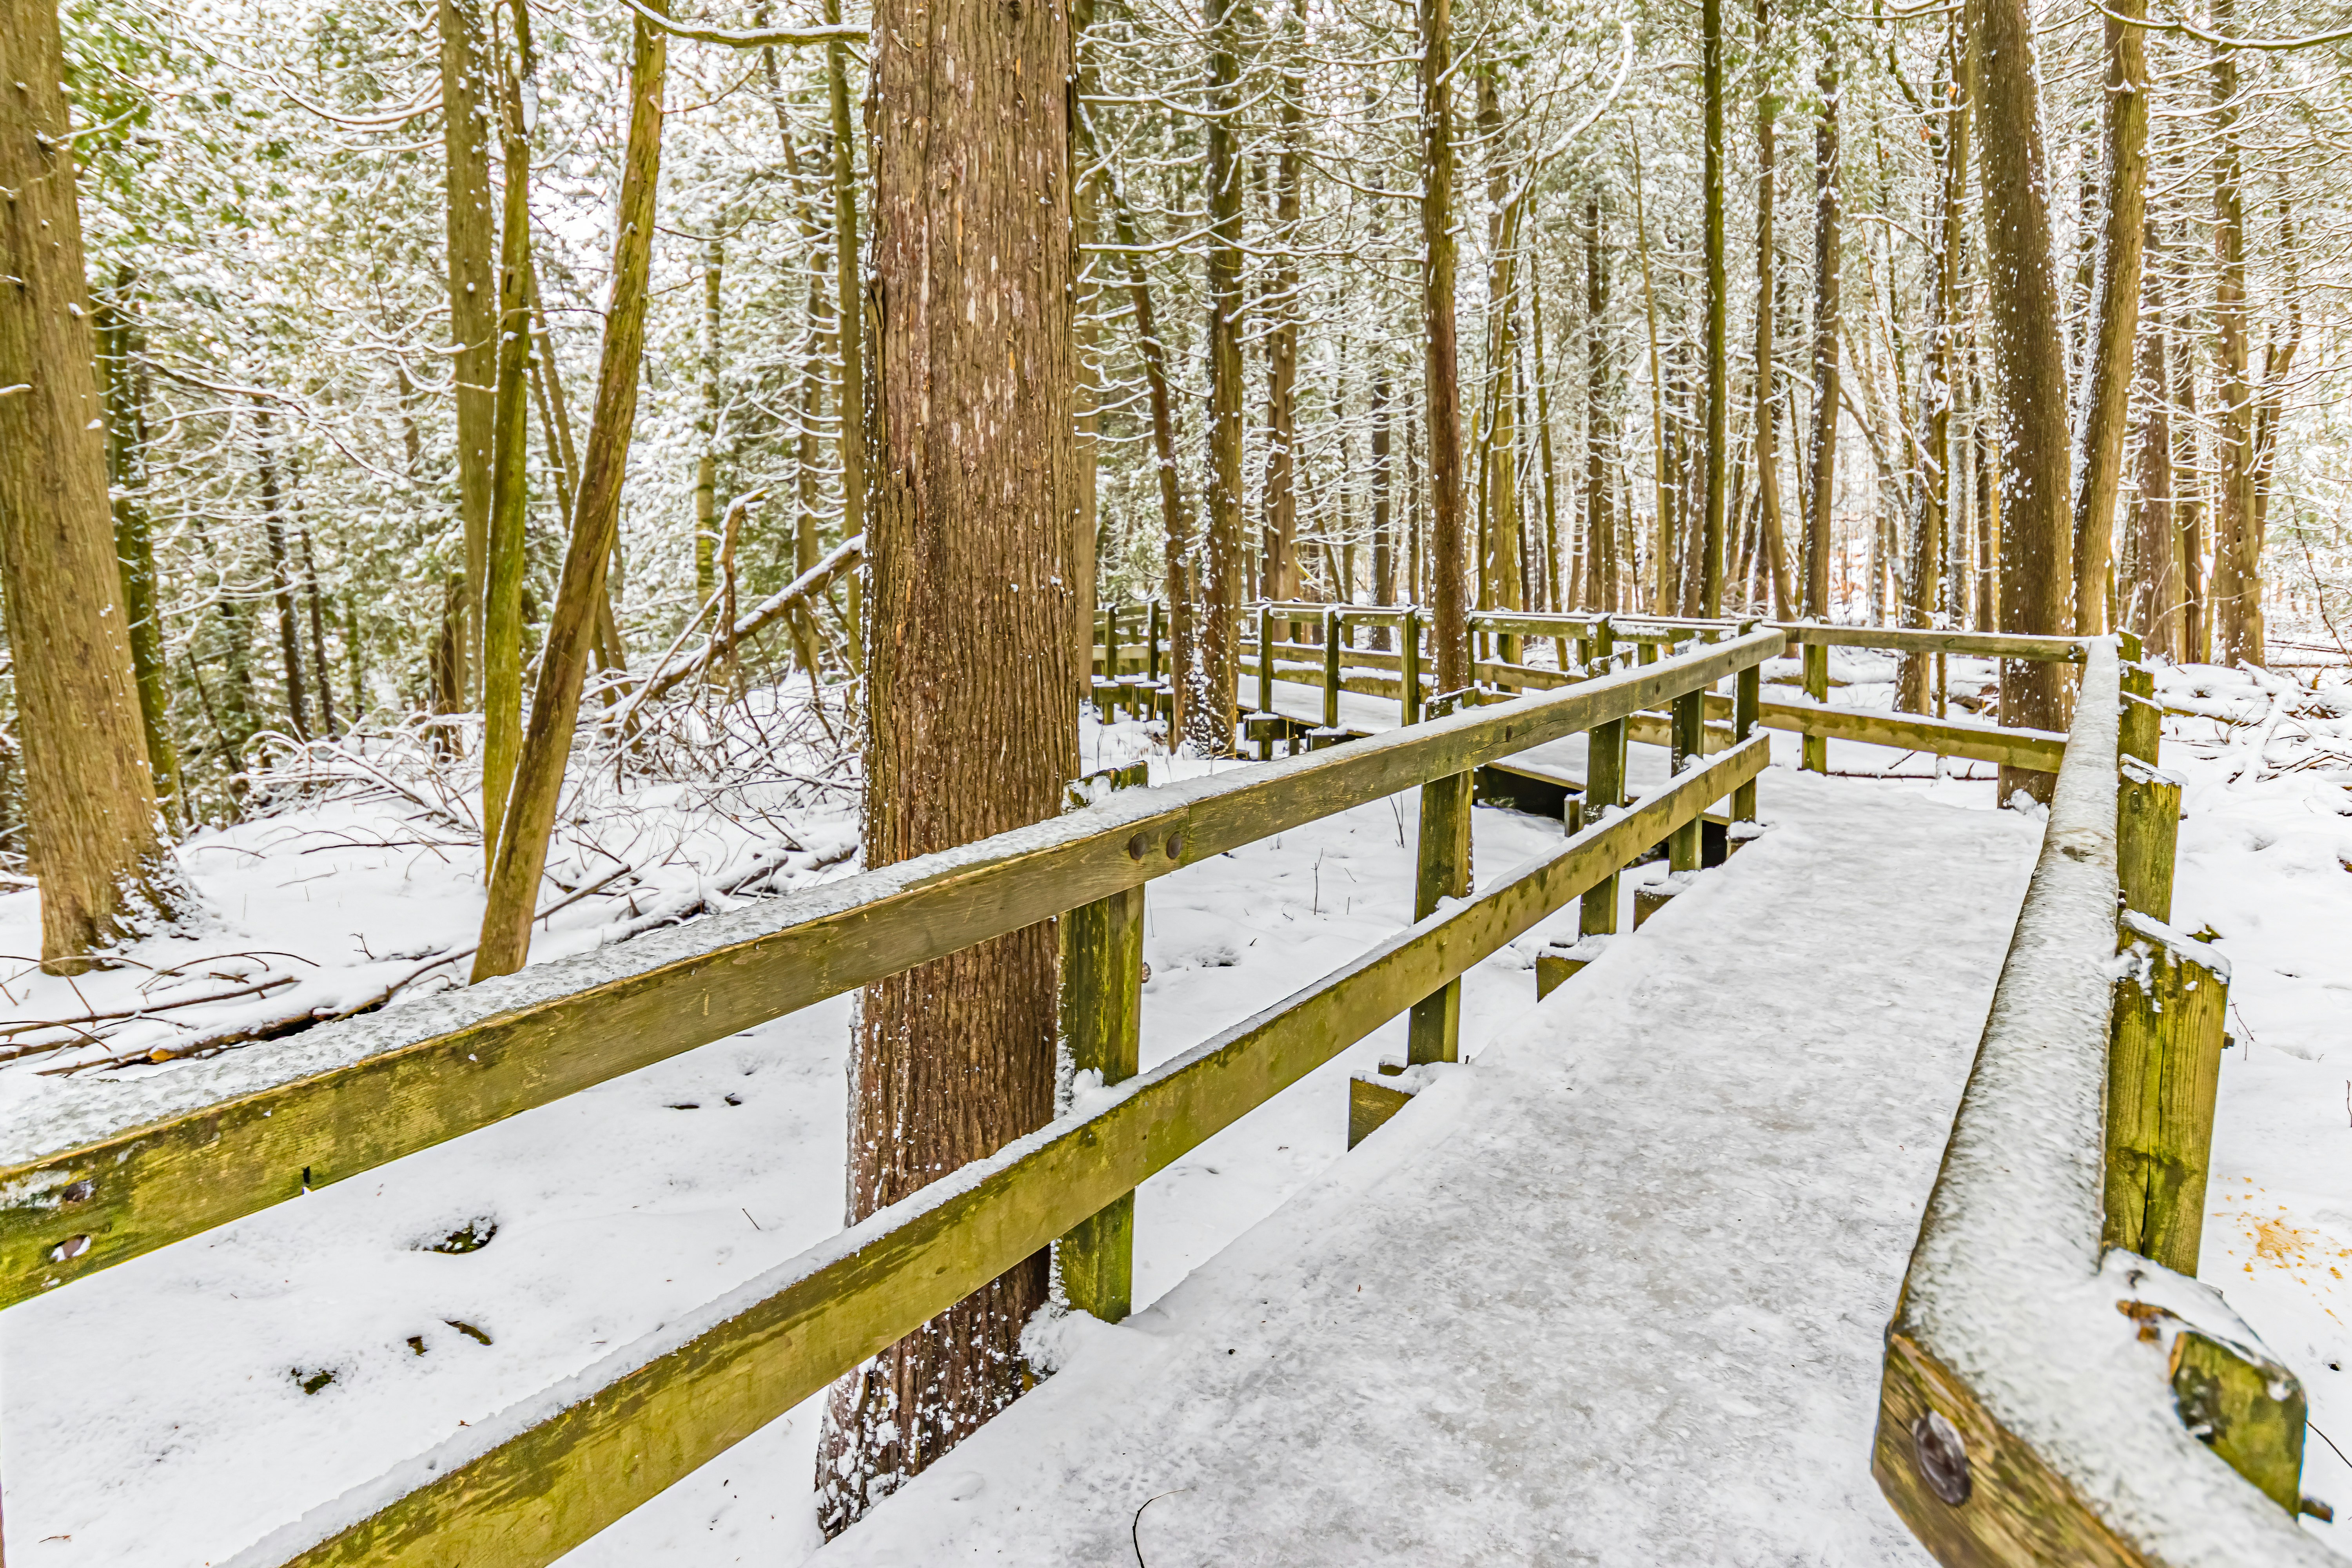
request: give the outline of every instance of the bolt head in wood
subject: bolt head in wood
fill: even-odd
[[[1166,841],[1165,850],[1167,858],[1172,862],[1181,858],[1182,847],[1182,836],[1180,832],[1171,834]]]
[[[1921,1415],[1912,1427],[1917,1468],[1929,1488],[1944,1503],[1957,1508],[1969,1500],[1973,1489],[1965,1440],[1956,1427],[1941,1414],[1931,1410]]]
[[[1128,853],[1132,860],[1139,861],[1143,859],[1147,850],[1147,841],[1145,834],[1138,833],[1130,838],[1128,847]]]

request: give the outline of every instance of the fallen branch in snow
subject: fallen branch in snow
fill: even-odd
[[[737,619],[729,642],[740,644],[793,609],[803,605],[828,587],[838,574],[863,563],[864,535],[846,540],[799,577]],[[725,645],[713,637],[694,655],[673,665],[674,649],[649,678],[639,694],[614,721],[617,726],[639,702],[658,698],[708,667]]]
[[[165,1011],[260,994],[298,983],[298,976],[278,974],[234,990],[145,1005],[107,1012],[95,1012],[71,1018],[19,1022],[0,1026],[0,1037],[9,1037],[47,1029],[79,1028],[83,1026],[105,1022],[132,1021]],[[75,1042],[59,1040],[10,1047],[0,1053],[0,1062],[10,1061],[52,1050]]]

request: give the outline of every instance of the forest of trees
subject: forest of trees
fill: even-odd
[[[561,784],[593,730],[614,766],[656,769],[689,753],[637,743],[663,704],[705,716],[782,681],[858,715],[869,868],[1033,821],[1059,809],[1097,605],[1160,599],[1169,611],[1182,737],[1211,754],[1233,747],[1238,605],[1261,597],[1429,605],[1438,689],[1467,684],[1466,611],[1483,607],[1790,616],[2068,634],[2133,628],[2165,658],[2263,663],[2279,637],[2336,636],[2352,469],[2339,422],[2348,35],[2296,4],[1873,5],[1314,0],[1076,0],[1066,10],[767,0],[673,16],[658,0],[220,0],[197,8],[0,0],[0,530],[11,662],[0,692],[0,846],[8,877],[41,881],[47,959],[63,964],[183,905],[171,839],[280,803],[314,769],[407,745],[474,771],[489,904],[476,979],[520,966]],[[1020,1046],[994,1116],[853,1163],[854,1219],[1051,1114],[1053,942],[1024,932],[871,989],[857,1027],[866,1132],[943,1090],[934,1067],[960,1032]],[[969,1384],[906,1362],[835,1397],[837,1476],[901,1475],[1018,1390],[1013,1333],[1046,1289],[1041,1262],[940,1321]],[[2018,666],[2001,700],[2006,722],[2063,727],[2058,666]],[[943,757],[1018,755],[983,793],[941,780]],[[835,1524],[866,1505],[857,1480],[827,1495]]]

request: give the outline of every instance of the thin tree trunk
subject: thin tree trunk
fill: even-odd
[[[634,24],[628,123],[614,226],[612,298],[605,320],[599,377],[571,533],[540,664],[540,675],[491,864],[488,902],[472,977],[475,982],[520,970],[528,956],[533,911],[577,719],[596,605],[618,531],[620,495],[636,405],[660,153],[667,35],[641,19]]]
[[[1530,268],[1537,445],[1541,481],[1543,511],[1545,609],[1557,613],[1568,607],[1561,579],[1561,555],[1558,521],[1557,483],[1553,432],[1545,352],[1546,344],[1540,268]]]
[[[1979,141],[1995,364],[2002,426],[2000,484],[2002,501],[2000,629],[2056,636],[2070,631],[2073,542],[2064,345],[2060,325],[2060,292],[2046,202],[2046,176],[2030,18],[2022,0],[1971,0],[1972,43],[1981,58],[1983,134]],[[2069,689],[2061,665],[2008,660],[2002,668],[2002,721],[2009,725],[2062,731],[2068,728]],[[1999,789],[2004,803],[2020,788],[2046,802],[2055,775],[2002,766]]]
[[[125,615],[114,608],[121,583],[109,500],[104,412],[98,385],[58,21],[53,0],[0,0],[0,82],[14,84],[0,100],[0,273],[11,280],[0,296],[0,562],[5,562],[5,622],[12,656],[30,864],[40,884],[42,959],[54,973],[86,968],[87,955],[171,917],[182,893],[163,835]]]
[[[2141,14],[2140,0],[2122,0],[2105,21],[2108,61],[2105,99],[2105,152],[2103,229],[2090,315],[2096,323],[2096,342],[2085,367],[2087,380],[2081,397],[2081,448],[2075,463],[2074,570],[2074,631],[2079,635],[2100,635],[2111,628],[2106,590],[2113,561],[2114,511],[2120,484],[2136,351],[2142,278],[2150,87],[2142,29],[2116,18]]]
[[[723,249],[716,238],[705,241],[702,268],[702,309],[699,375],[699,405],[693,503],[695,525],[693,555],[697,604],[708,603],[716,587],[719,516],[717,488],[720,379],[720,346]]]
[[[1728,291],[1726,228],[1724,28],[1721,0],[1702,0],[1705,263],[1706,275],[1706,320],[1705,509],[1700,544],[1700,615],[1712,617],[1721,615],[1725,564],[1729,395],[1727,360]]]
[[[457,497],[463,536],[463,580],[458,592],[449,677],[459,705],[473,689],[480,666],[493,470],[498,279],[497,231],[491,205],[489,133],[491,111],[488,32],[478,0],[439,0],[437,10],[446,180],[446,227],[457,445]]]
[[[2196,355],[2184,348],[2171,355],[2172,404],[2177,415],[2173,457],[2173,489],[2179,521],[2178,550],[2181,566],[2183,611],[2183,661],[2202,664],[2211,659],[2212,621],[2209,584],[2205,569],[2208,512],[2202,467],[2200,463]]]
[[[482,811],[486,868],[494,873],[506,806],[514,778],[522,730],[522,584],[525,567],[528,491],[528,366],[530,344],[529,140],[524,125],[520,82],[531,70],[528,36],[515,39],[515,58],[499,70],[504,183],[493,425],[492,496],[483,613],[482,665],[484,725]]]
[[[1077,503],[1067,119],[1070,37],[1066,17],[1050,7],[928,7],[910,0],[881,0],[875,12],[875,387],[869,415],[877,479],[868,532],[874,624],[921,634],[872,639],[866,717],[864,832],[867,865],[879,868],[1055,816],[1078,762],[1067,563],[1071,510]],[[848,1219],[853,1224],[1045,1123],[1053,1114],[1056,1065],[1056,935],[1045,922],[866,987],[852,1044]],[[820,1521],[834,1534],[1018,1395],[1025,1377],[1018,1339],[1047,1293],[1047,1258],[1042,1250],[835,1384],[819,1451]],[[992,758],[988,788],[973,788],[963,763]],[[1235,698],[1230,663],[1218,667],[1227,711]]]
[[[1464,480],[1456,323],[1452,87],[1452,0],[1420,0],[1422,47],[1419,79],[1421,112],[1423,302],[1426,354],[1425,395],[1430,488],[1428,594],[1433,606],[1431,635],[1436,686],[1440,692],[1462,689],[1471,682],[1466,616],[1467,551],[1464,525]]]
[[[1969,56],[1966,39],[1958,27],[1949,29],[1943,121],[1933,135],[1943,188],[1937,210],[1927,342],[1920,384],[1923,438],[1918,508],[1904,582],[1904,625],[1916,628],[1932,625],[1946,554],[1946,535],[1953,508],[1951,479],[1952,420],[1958,358],[1959,290],[1967,173],[1969,163]],[[1931,710],[1931,654],[1906,654],[1898,669],[1897,708],[1923,714]]]
[[[2148,274],[2141,315],[2138,375],[2142,411],[2138,437],[2138,483],[2123,625],[2141,633],[2145,654],[2179,663],[2184,658],[2180,532],[2174,497],[2168,330],[2165,315],[2161,272]],[[2154,223],[2144,226],[2144,246],[2152,257],[2158,248]]]
[[[126,263],[119,272],[112,295],[99,300],[94,316],[100,387],[107,424],[107,456],[116,555],[122,584],[124,610],[146,744],[160,807],[168,827],[184,809],[178,752],[169,727],[170,676],[163,643],[157,571],[146,500],[146,380],[141,335],[135,323],[136,274]]]
[[[1485,378],[1473,425],[1479,478],[1481,608],[1512,610],[1524,608],[1521,593],[1520,510],[1516,471],[1517,424],[1511,387],[1516,334],[1516,266],[1517,247],[1517,211],[1509,199],[1497,68],[1490,61],[1478,71],[1477,130],[1484,147],[1487,176],[1489,268],[1487,284]],[[1517,636],[1507,634],[1500,638],[1499,656],[1505,662],[1518,662],[1521,651]]]
[[[282,488],[268,409],[260,406],[256,413],[259,489],[289,723],[292,733],[299,740],[310,735],[306,685],[299,651],[291,574],[285,542]]]
[[[1673,532],[1668,497],[1668,453],[1665,430],[1664,386],[1660,360],[1657,315],[1643,192],[1641,153],[1638,143],[1633,146],[1633,168],[1637,248],[1642,275],[1643,309],[1646,327],[1652,419],[1652,473],[1657,546],[1652,553],[1648,596],[1653,614],[1675,614],[1671,598],[1673,580],[1668,544]]]
[[[1822,100],[1815,131],[1815,300],[1811,361],[1814,384],[1810,452],[1802,615],[1825,621],[1832,616],[1831,562],[1839,405],[1842,252],[1840,177],[1842,157],[1838,115],[1842,90],[1834,37],[1827,39],[1816,79]]]
[[[317,680],[320,734],[331,738],[338,731],[332,696],[332,673],[328,656],[320,590],[310,532],[306,525],[299,531],[312,647],[313,666]]]
[[[1186,736],[1197,750],[1210,755],[1230,754],[1234,748],[1238,667],[1236,618],[1241,602],[1244,515],[1243,400],[1245,370],[1241,342],[1243,167],[1237,151],[1239,0],[1205,0],[1203,20],[1208,37],[1210,119],[1206,135],[1211,234],[1207,260],[1209,398],[1207,529],[1197,578],[1194,635],[1197,656],[1186,704]]]
[[[1776,121],[1780,100],[1768,88],[1758,96],[1757,116],[1759,156],[1756,220],[1757,255],[1755,449],[1760,516],[1760,547],[1769,562],[1774,615],[1784,621],[1793,615],[1779,473],[1777,354],[1777,247],[1774,228],[1777,166]],[[1757,0],[1757,35],[1759,51],[1770,35],[1769,0]]]
[[[857,213],[856,128],[850,107],[847,44],[836,38],[827,44],[827,86],[832,134],[835,250],[840,376],[838,443],[843,476],[843,538],[855,537],[866,529],[868,440],[865,364],[867,327],[864,290],[860,282],[861,250]],[[850,578],[846,593],[850,662],[854,671],[865,668],[866,618],[863,605],[864,574]],[[824,0],[824,16],[828,26],[841,23],[841,0]]]
[[[1390,411],[1391,394],[1388,357],[1384,346],[1376,340],[1372,349],[1375,358],[1370,393],[1372,592],[1375,602],[1384,606],[1397,604]],[[1372,647],[1386,651],[1394,645],[1390,627],[1374,627]]]
[[[2265,658],[2258,552],[2247,548],[2254,531],[2253,391],[2250,373],[2245,227],[2237,57],[2233,49],[2216,47],[2211,66],[2216,144],[2214,153],[2218,272],[2213,313],[2219,364],[2217,426],[2218,505],[2215,510],[2210,601],[2216,661],[2230,667],[2242,661],[2261,665]],[[2232,32],[2233,0],[2214,0],[2210,26],[2222,37]]]
[[[1609,482],[1611,456],[1607,425],[1610,387],[1606,317],[1608,302],[1607,274],[1602,253],[1601,207],[1597,194],[1587,195],[1584,227],[1587,377],[1586,387],[1586,548],[1588,565],[1588,594],[1591,605],[1607,613],[1620,609],[1617,540]]]
[[[1267,337],[1267,444],[1264,484],[1265,534],[1259,577],[1261,597],[1271,600],[1295,600],[1300,592],[1297,551],[1297,363],[1300,336],[1297,299],[1300,282],[1296,234],[1302,210],[1304,81],[1297,72],[1295,52],[1286,66],[1279,119],[1281,141],[1276,180],[1276,258],[1268,302],[1276,323]],[[1305,0],[1294,0],[1292,11],[1298,36],[1288,47],[1305,47]]]

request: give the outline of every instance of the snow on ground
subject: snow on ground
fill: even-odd
[[[268,1529],[837,1230],[846,1001],[841,998],[140,1259],[0,1318],[0,1424],[11,1560],[38,1566],[215,1561]],[[2213,931],[2236,969],[2204,1271],[2306,1381],[2315,1430],[2352,1447],[2352,972],[2341,958],[2352,908],[2352,689],[2197,668],[2163,675],[2168,721],[2165,763],[2189,779],[2175,923]],[[133,950],[150,967],[62,981],[0,969],[0,1019],[58,1021],[291,977],[263,994],[78,1027],[110,1037],[5,1058],[72,1031],[18,1031],[0,1045],[0,1104],[26,1108],[57,1081],[43,1069],[352,1005],[473,938],[480,910],[479,844],[462,790],[395,757],[373,758],[389,785],[316,790],[241,826],[196,836],[186,858],[213,923]],[[1149,900],[1144,1060],[1157,1061],[1352,956],[1407,918],[1416,801],[1407,794],[1154,882]],[[590,948],[655,922],[854,870],[854,796],[820,775],[814,746],[749,782],[654,789],[600,785],[567,816],[542,909],[627,863],[625,876],[553,914],[533,958]],[[1344,1145],[1344,1076],[1402,1044],[1394,1025],[1155,1178],[1139,1196],[1138,1302],[1148,1305],[1335,1167]],[[816,1547],[809,1517],[814,1402],[573,1552],[571,1568],[799,1562]],[[1537,932],[1469,977],[1465,1040],[1485,1041],[1528,1006]],[[1553,824],[1484,809],[1475,815],[1479,866],[1504,868],[1558,836]],[[1893,660],[1832,649],[1833,702],[1887,706]],[[1932,775],[1934,760],[1832,742],[1839,773]],[[1990,768],[1947,763],[1927,800],[1989,807]],[[0,895],[0,952],[31,953],[38,927],[31,894]],[[2352,1470],[2314,1437],[2305,1489],[2352,1504]],[[1139,727],[1087,728],[1088,767],[1149,752]],[[1954,690],[1980,691],[1990,668],[1953,659]],[[1776,756],[1792,763],[1797,738],[1775,735]]]

